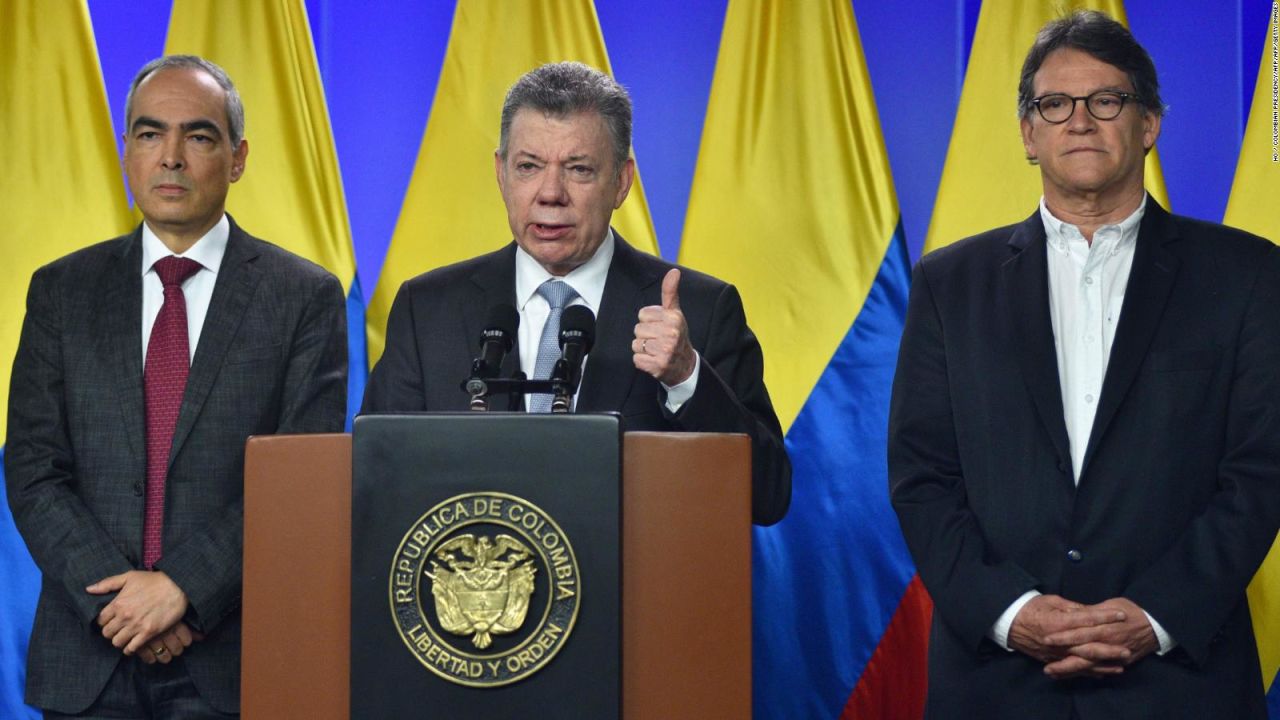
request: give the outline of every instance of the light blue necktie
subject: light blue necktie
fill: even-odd
[[[555,364],[562,354],[559,342],[561,318],[564,308],[579,296],[572,286],[562,281],[552,279],[545,282],[537,288],[536,292],[546,300],[550,307],[550,312],[542,331],[533,375],[533,379],[549,379]],[[551,394],[533,394],[529,404],[531,412],[551,412],[552,398]]]

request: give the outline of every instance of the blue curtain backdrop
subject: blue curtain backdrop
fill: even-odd
[[[451,23],[454,2],[306,0],[346,192],[361,285],[367,299],[375,288],[430,110]],[[1126,0],[1130,27],[1155,58],[1169,107],[1160,141],[1161,158],[1173,210],[1217,222],[1223,217],[1271,11],[1271,0]],[[631,89],[635,103],[635,147],[663,257],[676,258],[727,0],[596,0],[598,14],[616,77]],[[854,4],[902,213],[902,227],[911,261],[918,258],[931,215],[981,1],[961,0],[904,3],[893,0],[858,0]],[[88,0],[107,92],[118,125],[129,79],[144,62],[162,54],[170,9],[169,0]],[[30,578],[22,546],[14,538],[6,506],[0,505],[0,651],[4,651],[0,679],[7,684],[22,672],[13,659],[21,628],[29,626],[36,585],[7,582],[14,576]],[[1013,109],[1009,109],[1009,131],[1017,132]],[[253,107],[247,108],[251,139]]]

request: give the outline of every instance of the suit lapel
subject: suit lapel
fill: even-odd
[[[107,275],[103,302],[100,308],[102,322],[98,324],[101,341],[107,349],[108,366],[104,369],[115,389],[122,425],[126,430],[130,448],[137,459],[144,457],[145,440],[144,433],[145,403],[144,399],[141,327],[142,309],[141,261],[141,224],[137,229],[120,243],[114,255],[117,266]]]
[[[260,279],[260,272],[253,261],[259,256],[247,235],[232,222],[228,242],[190,371],[174,435],[170,456],[171,465],[191,431],[221,369],[226,353],[237,333]]]
[[[1043,224],[1038,211],[1016,228],[1008,243],[1015,254],[1004,263],[1002,276],[1005,286],[1003,307],[1011,314],[1009,326],[1012,330],[1010,346],[1017,359],[1025,383],[1044,426],[1060,459],[1068,463],[1071,457],[1063,410],[1056,352],[1049,309],[1046,238]]]
[[[643,294],[646,289],[661,280],[661,275],[646,270],[634,249],[615,231],[614,255],[608,273],[596,322],[596,341],[587,361],[577,402],[577,412],[616,410],[623,407],[636,377],[631,352],[637,309],[645,305]],[[625,368],[628,372],[620,373],[619,368]]]
[[[1173,286],[1179,263],[1177,258],[1165,246],[1177,239],[1176,227],[1170,215],[1149,196],[1140,227],[1132,265],[1120,316],[1081,472],[1081,480],[1099,443],[1133,382],[1156,332]]]

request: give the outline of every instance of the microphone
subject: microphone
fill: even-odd
[[[463,384],[464,389],[471,397],[470,407],[474,410],[483,411],[488,409],[487,398],[488,386],[485,380],[496,378],[500,373],[503,358],[512,348],[519,323],[519,314],[511,305],[501,304],[491,307],[480,338],[481,345],[480,356],[473,361],[469,378]]]
[[[517,311],[511,305],[499,304],[490,308],[481,336],[481,354],[473,365],[473,376],[477,375],[484,378],[493,378],[499,375],[503,358],[512,348],[520,319]]]
[[[595,316],[588,307],[581,305],[574,305],[564,309],[561,319],[559,341],[562,351],[561,359],[557,361],[553,369],[551,380],[563,382],[562,391],[553,398],[553,412],[568,412],[571,396],[576,391],[580,378],[583,359],[591,350],[595,339]]]

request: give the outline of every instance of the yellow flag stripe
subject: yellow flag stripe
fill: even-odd
[[[789,428],[865,301],[899,221],[899,212],[855,17],[847,0],[792,2],[776,0],[730,0],[725,22],[680,251],[680,262],[733,282],[742,293],[748,317],[767,358],[765,380],[784,428]]]
[[[0,5],[0,137],[4,138],[0,159],[0,195],[5,201],[4,260],[0,265],[0,439],[6,431],[8,388],[25,308],[25,298],[30,276],[37,268],[69,252],[127,231],[131,225],[91,23],[85,2],[42,2],[38,0],[8,0]]]
[[[243,178],[231,188],[226,207],[246,230],[327,268],[342,281],[345,293],[355,277],[355,259],[338,162],[308,20],[302,0],[264,0],[252,2],[220,2],[216,0],[175,0],[166,43],[167,54],[197,54],[222,66],[236,84],[246,108],[246,134],[250,150]]]
[[[425,271],[497,249],[512,239],[493,169],[493,154],[498,144],[501,106],[508,87],[525,72],[547,62],[575,60],[610,73],[608,58],[593,4],[588,0],[468,0],[457,5],[435,99],[394,235],[367,313],[370,363],[376,362],[384,348],[386,319],[396,292],[404,281]],[[657,243],[638,173],[628,198],[613,217],[613,224],[632,245],[656,255]]]

